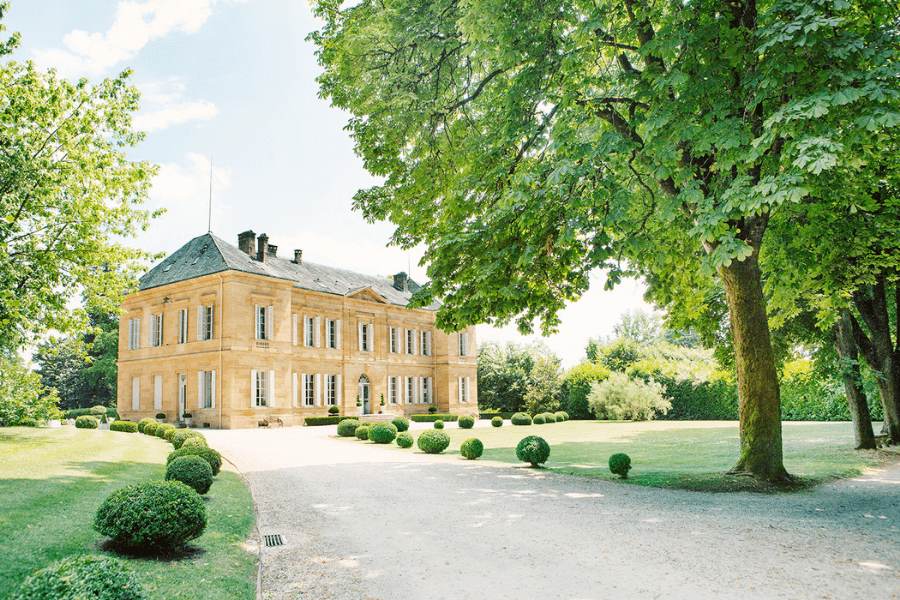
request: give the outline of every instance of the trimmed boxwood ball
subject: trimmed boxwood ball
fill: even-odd
[[[624,479],[627,478],[629,470],[631,469],[631,459],[626,453],[616,453],[610,456],[608,463],[610,471]]]
[[[532,422],[532,423],[536,425],[541,424],[545,424],[546,422],[545,415],[543,414],[538,414],[533,417]]]
[[[110,423],[110,430],[114,431],[132,433],[138,432],[137,423],[131,421],[119,420],[115,420]]]
[[[180,548],[187,542],[200,536],[205,529],[207,522],[206,508],[202,499],[193,489],[179,481],[148,481],[119,489],[106,498],[97,511],[93,525],[94,529],[120,547],[135,550],[171,550]]]
[[[361,425],[356,428],[355,434],[359,440],[368,440],[369,426],[367,425]]]
[[[361,425],[360,421],[356,419],[344,419],[337,424],[337,435],[343,437],[351,437],[355,436],[356,429]]]
[[[396,428],[398,432],[403,432],[408,430],[411,422],[407,418],[400,416],[394,418],[391,422]]]
[[[205,439],[199,432],[188,429],[179,429],[172,435],[171,442],[175,449],[179,449],[187,439],[195,437],[203,438],[205,443]]]
[[[465,440],[460,447],[460,453],[465,459],[473,460],[478,458],[482,455],[484,448],[483,444],[478,438],[470,438]]]
[[[181,448],[188,447],[208,447],[208,443],[204,437],[200,435],[191,436],[186,439],[182,442]]]
[[[500,416],[495,416],[491,418],[491,423],[493,427],[502,427],[503,423],[503,418]]]
[[[76,428],[85,429],[97,429],[99,424],[98,420],[94,417],[89,415],[83,415],[76,418],[75,423]]]
[[[519,412],[512,415],[511,420],[512,425],[521,426],[526,426],[532,424],[532,419],[530,415],[522,412]]]
[[[550,446],[544,439],[538,436],[526,436],[517,444],[516,453],[517,458],[521,461],[530,463],[533,467],[546,462],[550,454]]]
[[[16,592],[11,596],[11,600],[83,600],[89,598],[95,600],[143,600],[148,597],[133,572],[124,562],[113,558],[90,555],[80,555],[61,559],[34,573],[24,580]]]
[[[557,411],[555,414],[557,422],[562,422],[567,421],[569,420],[569,416],[567,412],[563,411]]]
[[[463,429],[470,429],[474,427],[475,421],[475,417],[468,415],[464,415],[459,417],[458,422],[458,426]]]
[[[156,428],[155,435],[162,439],[166,439],[166,433],[171,430],[175,431],[175,427],[171,424],[167,423],[159,423]]]
[[[174,426],[170,429],[167,429],[163,437],[167,441],[172,442],[173,439],[176,432],[180,430],[176,429]]]
[[[412,436],[409,432],[404,431],[397,434],[396,441],[397,445],[401,448],[409,448],[413,446],[414,440]]]
[[[159,423],[154,420],[153,422],[145,424],[142,433],[151,436],[155,436]]]
[[[432,430],[427,430],[419,435],[417,442],[418,448],[426,453],[433,454],[437,454],[443,452],[450,445],[450,438],[448,434],[442,431]]]
[[[556,418],[555,413],[548,412],[543,414],[546,423],[553,423],[558,422]]]
[[[391,423],[378,423],[369,427],[368,438],[376,444],[387,444],[392,442],[395,438],[397,434],[397,427]]]
[[[144,433],[146,425],[151,423],[155,424],[157,420],[149,418],[141,418],[137,424],[137,429],[139,433]]]
[[[203,446],[189,446],[187,442],[181,448],[170,453],[167,459],[167,465],[177,458],[184,456],[198,456],[207,461],[211,468],[214,476],[218,475],[222,465],[222,461],[221,454],[216,450]]]
[[[444,424],[443,420],[438,420],[434,421],[433,425],[434,429],[444,429]]]
[[[191,487],[199,494],[206,494],[213,483],[213,474],[212,469],[208,462],[199,456],[191,455],[175,458],[172,462],[167,464],[165,479],[179,481]]]

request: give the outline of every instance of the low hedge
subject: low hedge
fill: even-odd
[[[482,442],[476,438],[470,438],[465,440],[460,447],[460,454],[465,458],[469,460],[474,460],[480,457],[483,453],[484,447]]]
[[[93,525],[96,531],[109,538],[119,547],[135,550],[171,550],[180,548],[187,542],[200,536],[207,526],[207,515],[203,500],[192,488],[178,481],[148,481],[119,489],[106,498],[97,510]]]
[[[461,415],[458,420],[458,426],[463,429],[470,429],[474,427],[475,421],[475,417],[468,415]]]
[[[88,415],[83,415],[75,418],[75,427],[82,429],[97,429],[99,425],[98,421],[95,417]]]
[[[356,419],[344,419],[338,423],[337,430],[337,435],[343,437],[354,437],[356,429],[361,425],[360,421]]]
[[[446,450],[450,443],[450,436],[445,432],[437,430],[427,430],[420,434],[417,440],[417,444],[419,449],[426,453],[433,454],[441,453]]]
[[[108,428],[112,431],[115,431],[131,433],[136,433],[138,430],[138,423],[131,421],[117,420],[110,423],[110,427]]]
[[[522,412],[518,412],[513,414],[510,419],[512,425],[523,426],[532,425],[532,420],[531,416],[527,413]]]
[[[78,408],[74,409],[70,409],[63,412],[66,419],[77,419],[77,417],[86,415],[97,416],[93,411],[92,413],[92,408]],[[115,408],[111,407],[106,407],[106,418],[118,419],[119,416]]]
[[[457,421],[459,415],[451,414],[446,414],[435,413],[431,414],[415,414],[410,416],[410,419],[415,422],[433,422],[437,420],[441,420],[446,422],[451,421]]]
[[[479,412],[479,420],[491,420],[495,417],[498,416],[505,420],[510,420],[514,413],[515,412],[492,410],[484,410]]]
[[[391,422],[397,429],[398,432],[403,432],[408,430],[410,425],[410,421],[405,417],[399,416],[394,418]]]
[[[395,438],[398,432],[397,427],[391,423],[377,423],[370,426],[368,432],[368,439],[377,444],[387,444],[392,442]]]
[[[307,426],[317,426],[332,425],[340,423],[346,417],[336,416],[312,416],[304,418],[304,424]]]
[[[191,446],[186,443],[181,448],[170,453],[167,459],[167,465],[177,458],[185,456],[198,456],[207,461],[211,468],[214,476],[219,474],[222,464],[222,458],[220,453],[212,448]]]
[[[11,596],[11,600],[83,600],[87,599],[108,600],[143,600],[148,597],[132,570],[123,562],[112,558],[89,555],[79,555],[65,558],[37,571],[24,580],[15,593]]]
[[[179,481],[189,486],[199,494],[206,494],[210,488],[213,482],[213,474],[212,469],[208,462],[199,456],[193,455],[189,455],[176,458],[167,465],[165,476],[166,481],[172,480]]]
[[[412,436],[408,431],[404,431],[397,434],[396,441],[397,445],[401,448],[409,448],[413,446],[414,440]]]

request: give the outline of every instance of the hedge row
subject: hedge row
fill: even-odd
[[[76,409],[71,409],[64,411],[64,417],[67,419],[75,419],[80,416],[89,415],[97,416],[92,412],[92,408],[78,408]],[[106,414],[107,418],[118,419],[119,416],[115,408],[111,407],[106,407]]]
[[[449,421],[457,421],[459,415],[449,414],[431,413],[433,414],[414,414],[409,417],[413,422],[433,422],[439,420],[446,422]]]
[[[312,416],[303,418],[306,426],[318,426],[338,424],[341,420],[352,418],[345,416]]]
[[[485,410],[479,412],[479,419],[484,420],[490,420],[497,416],[501,417],[502,419],[507,420],[511,419],[514,412],[510,412],[494,410]]]
[[[115,431],[131,433],[136,433],[138,430],[138,423],[130,421],[122,420],[116,420],[111,423],[110,424],[109,428],[111,431]]]

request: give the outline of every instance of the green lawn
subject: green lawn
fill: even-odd
[[[632,470],[627,481],[632,484],[709,491],[728,491],[743,490],[766,491],[749,478],[724,474],[736,462],[739,444],[737,422],[702,422],[662,421],[635,423],[629,422],[577,421],[542,425],[513,426],[506,420],[502,428],[444,429],[451,437],[450,453],[458,452],[460,442],[470,437],[478,437],[486,445],[482,460],[516,463],[514,447],[526,435],[538,435],[545,438],[552,447],[546,468],[556,472],[607,479],[619,479],[608,471],[607,460],[614,452],[625,452],[632,458]],[[786,469],[798,479],[796,487],[801,488],[831,479],[859,474],[864,468],[900,458],[897,450],[855,451],[850,423],[810,423],[784,422],[784,453]]]
[[[78,429],[69,426],[57,429],[0,428],[0,557],[0,598],[7,598],[28,574],[60,558],[79,553],[104,553],[100,546],[103,538],[90,528],[95,510],[109,493],[127,484],[164,477],[165,458],[172,447],[166,441],[138,434]],[[187,558],[168,560],[145,558],[128,560],[152,598],[183,598],[250,599],[255,597],[256,556],[242,546],[251,533],[254,521],[252,499],[247,487],[235,472],[223,469],[207,496],[208,525],[204,534],[192,543],[192,551]]]

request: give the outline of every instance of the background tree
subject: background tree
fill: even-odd
[[[543,355],[536,357],[530,376],[529,383],[524,396],[525,409],[532,415],[544,412],[557,412],[560,407],[561,386],[560,373],[560,360],[554,356]]]
[[[483,409],[493,409],[505,412],[514,412],[525,410],[526,395],[535,387],[541,389],[530,392],[536,401],[552,395],[549,374],[553,369],[558,374],[560,361],[544,344],[523,345],[511,343],[505,344],[485,343],[479,349],[477,373],[479,396],[479,407]],[[557,380],[556,389],[558,407],[559,384]]]
[[[137,143],[143,135],[131,130],[132,115],[138,108],[138,91],[127,84],[128,72],[93,85],[84,79],[73,83],[59,78],[54,70],[40,72],[32,62],[21,63],[7,59],[0,67],[0,225],[0,349],[17,348],[51,329],[63,333],[83,330],[88,321],[84,309],[72,309],[73,299],[83,295],[89,304],[110,312],[118,307],[123,293],[132,285],[144,254],[119,242],[147,225],[150,214],[139,208],[146,197],[154,170],[148,163],[128,160],[123,150]],[[18,43],[17,35],[0,44],[0,57],[9,54]],[[0,3],[0,20],[7,9],[7,3]]]
[[[659,316],[642,310],[635,310],[624,313],[621,317],[619,321],[614,327],[614,332],[615,336],[632,340],[640,344],[646,344],[651,343],[659,339],[663,334],[663,329],[662,322]]]
[[[564,1],[510,4],[507,0],[364,0],[347,7],[339,0],[320,0],[314,5],[325,26],[310,36],[319,47],[321,93],[352,114],[349,127],[367,169],[385,182],[358,193],[354,201],[368,219],[389,219],[397,225],[393,240],[404,248],[423,243],[430,282],[419,294],[420,301],[442,297],[437,325],[454,330],[471,323],[515,320],[528,332],[538,318],[545,332],[557,326],[559,309],[585,292],[592,268],[607,267],[611,286],[627,271],[624,264],[675,288],[699,270],[717,277],[725,291],[740,399],[741,447],[735,471],[774,481],[788,477],[782,463],[779,389],[758,260],[769,221],[782,206],[811,197],[809,181],[853,156],[853,151],[900,121],[891,104],[896,93],[897,6],[875,0],[712,1],[672,4],[634,0]]]
[[[54,418],[59,418],[61,414],[57,406],[59,399],[54,389],[43,386],[39,376],[26,366],[18,355],[0,355],[0,426],[32,425]]]

